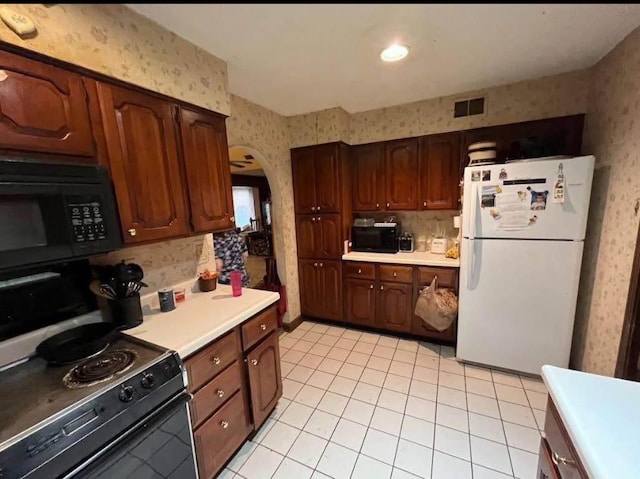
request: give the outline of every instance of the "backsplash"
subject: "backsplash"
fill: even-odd
[[[373,218],[377,221],[381,222],[390,216],[395,216],[397,221],[401,223],[401,231],[411,233],[416,237],[423,233],[428,236],[435,235],[440,228],[447,238],[454,238],[458,236],[458,231],[453,225],[453,217],[460,213],[456,210],[444,210],[442,211],[407,211],[395,212],[373,213],[355,213],[354,218],[363,217]]]
[[[150,287],[143,289],[143,294],[150,293],[162,288],[196,278],[199,272],[207,268],[211,271],[215,270],[215,257],[213,249],[213,239],[211,234],[206,234],[145,245],[128,247],[108,254],[92,258],[90,263],[100,265],[110,265],[115,264],[123,260],[128,263],[132,262],[140,265],[144,272],[144,280]]]

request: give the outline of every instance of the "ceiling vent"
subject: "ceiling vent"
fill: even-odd
[[[477,98],[457,101],[454,105],[454,118],[466,117],[467,116],[480,115],[484,114],[485,106],[485,98],[483,97]]]

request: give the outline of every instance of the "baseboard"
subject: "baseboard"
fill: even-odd
[[[291,332],[295,330],[303,321],[302,315],[298,315],[293,321],[287,323],[283,323],[282,325],[283,329],[287,332]]]

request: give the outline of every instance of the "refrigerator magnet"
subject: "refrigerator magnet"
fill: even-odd
[[[504,180],[507,179],[508,176],[506,170],[503,168],[502,168],[499,173],[499,178],[500,180]]]
[[[546,210],[546,204],[549,191],[547,190],[543,191],[539,191],[531,190],[531,205],[530,210]]]
[[[476,181],[480,181],[481,177],[481,172],[479,171],[472,171],[471,174],[471,181],[478,182]]]
[[[558,171],[556,181],[554,186],[553,195],[553,203],[564,203],[565,195],[565,180],[563,170],[563,165],[561,162],[558,167]]]
[[[491,170],[483,170],[482,173],[482,181],[490,181],[491,179]]]

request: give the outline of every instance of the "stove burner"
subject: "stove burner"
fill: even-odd
[[[132,351],[123,349],[107,352],[88,359],[77,365],[68,372],[63,379],[64,383],[67,387],[72,389],[91,386],[111,379],[117,374],[122,373],[130,368],[134,363],[137,357],[136,353]]]

